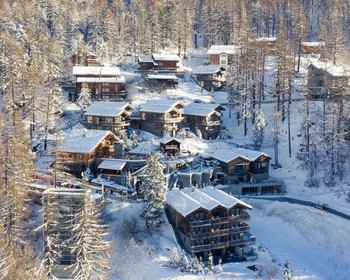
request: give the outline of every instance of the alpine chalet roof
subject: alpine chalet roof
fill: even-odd
[[[180,61],[180,60],[179,56],[171,54],[152,54],[153,59],[156,61]]]
[[[130,103],[124,102],[93,102],[90,106],[85,109],[84,115],[93,116],[103,116],[114,117],[118,116],[124,112],[125,113],[129,115],[131,114],[131,113],[127,111],[135,109]]]
[[[182,142],[178,139],[168,136],[164,136],[161,140],[160,138],[160,143],[165,144],[166,144],[172,141],[176,141],[176,142],[180,143]]]
[[[179,79],[175,76],[177,75],[170,75],[162,74],[156,75],[150,74],[148,75],[147,75],[146,79],[151,80],[177,80]]]
[[[124,161],[113,159],[106,159],[105,161],[104,159],[98,167],[99,169],[112,170],[119,171],[123,169],[126,164],[126,161]]]
[[[260,156],[264,156],[269,157],[268,155],[262,152],[245,149],[241,148],[236,149],[232,151],[224,150],[218,150],[211,154],[211,157],[220,161],[227,163],[239,157],[243,158],[249,161],[253,161],[260,157]]]
[[[214,110],[203,108],[204,109],[200,108],[185,107],[184,110],[184,115],[200,116],[202,117],[209,116],[213,114],[215,114],[219,116],[221,115],[220,113]]]
[[[207,52],[207,54],[211,55],[216,55],[224,53],[227,54],[235,54],[239,48],[238,46],[232,45],[212,45]]]
[[[79,153],[88,154],[92,152],[101,142],[106,136],[110,135],[114,135],[112,132],[104,130],[88,130],[84,128],[79,129],[75,129],[65,132],[65,136],[61,144],[59,145],[58,150],[61,152]],[[118,138],[115,136],[117,140]]]
[[[315,61],[308,66],[313,66],[318,69],[326,72],[333,76],[337,77],[350,76],[350,69],[346,68],[341,66],[335,65],[331,62],[327,62]]]
[[[302,42],[301,44],[304,46],[316,47],[321,46],[325,46],[325,42]]]
[[[192,74],[198,75],[199,74],[215,74],[221,71],[225,71],[225,69],[219,65],[202,65],[197,67],[192,70]]]
[[[114,84],[121,83],[125,83],[125,78],[124,76],[120,76],[120,77],[115,78],[111,78],[101,77],[103,78],[95,77],[77,77],[77,83],[85,83],[83,82],[90,83],[107,83],[111,84],[116,83]]]
[[[103,66],[73,66],[73,75],[76,76],[102,76],[100,77],[107,76],[114,76],[116,77],[121,75],[121,73],[119,67]]]
[[[240,206],[249,209],[253,208],[248,204],[214,187],[206,187],[201,189],[195,188],[186,188],[181,190],[177,189],[174,189],[168,192],[166,196],[167,202],[169,205],[184,217],[188,215],[201,208],[209,211],[219,206],[230,208],[236,206]]]
[[[180,113],[180,111],[174,107],[172,106],[163,105],[159,104],[160,105],[147,104],[143,104],[142,106],[141,104],[141,109],[138,111],[142,112],[146,112],[161,113],[166,113],[173,110],[179,113]]]

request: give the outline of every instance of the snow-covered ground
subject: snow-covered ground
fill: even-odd
[[[174,246],[178,247],[171,226],[165,222],[159,231],[152,234],[148,232],[139,216],[143,204],[112,201],[107,208],[107,221],[110,226],[110,239],[115,243],[111,258],[111,279],[125,280],[152,279],[254,279],[254,272],[246,267],[256,264],[269,268],[273,262],[282,266],[274,279],[283,279],[283,265],[288,259],[292,267],[294,279],[350,280],[350,269],[349,265],[350,255],[350,236],[348,232],[350,221],[338,217],[314,208],[281,202],[276,202],[240,197],[253,206],[250,223],[252,234],[256,236],[256,251],[259,255],[258,261],[223,264],[224,273],[219,275],[193,275],[165,266],[171,255],[171,251]],[[350,215],[350,203],[346,202],[346,194],[349,190],[349,186],[335,186],[331,189],[322,187],[316,189],[304,187],[304,182],[306,175],[295,155],[303,141],[299,134],[302,128],[304,113],[304,101],[296,101],[291,104],[291,117],[292,157],[288,155],[287,121],[281,124],[279,151],[279,161],[283,168],[276,169],[270,168],[270,175],[284,180],[288,196],[310,201],[329,204],[329,206]],[[148,100],[161,98],[184,99],[188,101],[200,100],[207,102],[225,103],[227,96],[225,91],[210,93],[202,90],[186,76],[180,83],[178,90],[171,90],[160,93],[147,91],[141,92],[136,82],[138,78],[129,70],[125,72],[127,77],[129,98],[136,106]],[[223,112],[223,124],[233,139],[207,141],[196,138],[182,139],[182,148],[201,153],[210,153],[218,149],[232,149],[237,144],[252,144],[252,129],[250,119],[248,123],[248,135],[244,138],[243,125],[239,126],[233,112],[231,118],[228,110]],[[261,150],[271,156],[271,163],[275,162],[271,133],[273,126],[272,114],[275,103],[262,104],[267,123],[266,138]],[[266,92],[273,92],[274,64],[274,59],[270,57],[267,61],[267,85]],[[305,88],[305,79],[300,78],[295,83],[297,89],[292,98],[302,98],[299,90]],[[189,67],[196,67],[202,61],[200,56],[195,59],[190,59],[185,63]],[[127,233],[130,227],[135,229],[135,225],[130,225],[130,221],[138,221],[137,230],[132,234]],[[306,61],[303,61],[302,75],[306,70]],[[268,95],[266,100],[273,100],[274,96]],[[262,279],[268,279],[266,273]]]

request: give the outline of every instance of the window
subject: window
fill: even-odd
[[[225,54],[221,54],[220,57],[220,65],[227,65],[228,64],[227,61],[227,55]]]
[[[244,165],[236,165],[235,168],[235,173],[237,174],[241,174],[246,172],[246,166]]]

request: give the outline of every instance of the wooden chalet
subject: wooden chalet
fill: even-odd
[[[212,158],[218,161],[221,169],[227,176],[227,183],[234,183],[256,181],[268,179],[269,161],[271,159],[267,154],[257,151],[250,150],[241,148],[238,148],[232,151],[223,150],[219,150],[215,152],[211,155]]]
[[[175,75],[163,74],[158,74],[156,75],[152,74],[148,74],[145,79],[145,83],[147,87],[151,90],[156,90],[161,89],[159,90],[175,88],[178,86],[178,80],[179,80]]]
[[[90,106],[86,108],[83,115],[86,126],[92,129],[109,130],[119,137],[123,137],[127,133],[127,129],[130,125],[130,119],[129,119],[132,114],[132,112],[135,108],[130,104],[126,102],[93,102]]]
[[[219,65],[223,67],[226,67],[234,63],[234,56],[237,55],[238,51],[238,47],[234,45],[212,45],[207,52],[207,53],[210,57],[209,65]]]
[[[152,54],[152,56],[150,57],[140,57],[138,60],[139,70],[144,71],[148,71],[152,70],[159,71],[176,71],[179,69],[179,65],[180,59],[177,55],[165,54]]]
[[[73,66],[73,75],[75,79],[76,85],[76,92],[69,96],[69,100],[76,101],[79,95],[82,88],[83,83],[87,84],[90,90],[92,100],[96,100],[115,101],[122,100],[126,98],[126,86],[125,77],[120,75],[121,73],[118,67],[94,66]]]
[[[247,211],[253,208],[244,202],[220,190],[213,187],[206,187],[199,189],[196,188],[174,189],[168,192],[166,198],[168,207],[166,209],[169,219],[188,253],[207,259],[210,253],[214,256],[226,258],[232,254],[239,257],[243,260],[255,260],[257,257],[249,247],[255,243],[256,239],[250,232],[250,226],[245,222],[251,218]]]
[[[67,132],[57,149],[58,153],[58,157],[57,161],[63,165],[71,172],[81,177],[81,172],[85,171],[89,166],[94,164],[95,159],[100,158],[108,158],[114,156],[114,143],[119,141],[119,138],[109,131],[99,130],[75,129],[74,130]]]
[[[213,173],[214,182],[224,184],[226,185],[220,188],[229,193],[236,195],[255,194],[253,195],[262,194],[279,193],[284,192],[284,185],[283,181],[269,177],[268,170],[269,172],[269,165],[270,157],[266,154],[258,151],[254,151],[241,148],[238,148],[232,151],[222,150],[218,150],[211,155],[212,159],[218,161],[218,166]]]
[[[186,105],[182,101],[164,100],[153,100],[148,102],[141,105],[139,109],[140,118],[133,118],[131,124],[133,128],[147,131],[156,135],[159,137],[168,136],[175,137],[177,133],[180,129],[183,118],[183,109]]]
[[[263,52],[270,55],[275,54],[276,54],[277,48],[277,37],[258,37],[256,38],[250,39],[249,42],[250,46],[257,49],[262,49],[265,51]]]
[[[217,90],[222,88],[226,83],[226,72],[225,68],[224,68],[219,65],[203,65],[193,69],[192,73],[192,77],[195,82],[200,86],[205,89],[209,91]]]
[[[163,137],[160,141],[160,151],[165,154],[169,156],[174,156],[179,155],[181,150],[180,149],[181,141],[171,137]]]
[[[126,185],[126,180],[127,176],[126,171],[126,166],[127,162],[123,160],[119,159],[105,159],[97,166],[98,170],[98,177],[103,178],[109,181],[112,181],[124,186]]]
[[[84,49],[82,49],[77,52],[77,53],[72,55],[71,60],[73,65],[88,66],[101,66],[96,55],[96,54]]]
[[[221,121],[221,111],[226,109],[218,104],[194,103],[189,103],[184,109],[184,122],[183,127],[189,127],[192,132],[196,132],[199,129],[204,139],[216,139],[220,135],[222,119]]]
[[[333,62],[322,62],[318,61],[310,64],[308,68],[308,98],[316,100],[319,99],[328,99],[336,101],[342,98],[349,99],[349,94],[348,90],[350,78],[350,70],[340,66],[333,65]]]
[[[325,42],[302,42],[301,45],[301,54],[305,56],[315,57],[316,56],[318,58],[323,59],[324,55],[325,46]]]

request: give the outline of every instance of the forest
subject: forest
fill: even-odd
[[[236,111],[245,126],[249,120],[255,122],[260,119],[260,103],[264,98],[265,59],[269,51],[260,45],[250,43],[258,37],[277,37],[276,59],[277,63],[276,83],[274,89],[278,102],[276,109],[274,141],[278,145],[278,124],[283,121],[291,121],[289,115],[289,99],[293,90],[293,80],[299,73],[301,43],[305,41],[325,41],[323,59],[337,65],[349,63],[350,2],[340,0],[152,0],[3,0],[0,15],[0,90],[2,98],[0,120],[0,194],[1,219],[0,232],[0,279],[45,279],[45,272],[39,269],[39,259],[33,266],[32,251],[25,241],[25,232],[30,210],[26,202],[30,184],[33,183],[34,159],[32,148],[33,139],[40,138],[46,151],[49,134],[57,127],[57,115],[61,108],[63,100],[59,82],[70,76],[73,63],[70,57],[83,48],[96,53],[101,61],[110,62],[122,66],[127,56],[137,57],[155,52],[170,51],[186,59],[191,52],[218,44],[238,45],[241,49],[236,64],[229,70],[228,91],[229,103]],[[349,111],[342,93],[349,90],[348,85],[340,85],[337,102],[324,101],[323,107],[313,112],[307,99],[305,103],[305,124],[303,130],[306,145],[305,152],[299,155],[309,175],[307,186],[318,186],[321,179],[328,187],[344,179],[349,146],[345,138],[348,133]],[[318,174],[320,170],[326,175],[321,178]]]

